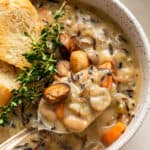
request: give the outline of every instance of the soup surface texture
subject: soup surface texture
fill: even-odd
[[[136,107],[138,103],[138,99],[140,91],[141,73],[139,61],[135,51],[130,42],[119,26],[104,13],[84,4],[72,2],[68,2],[64,9],[65,13],[59,21],[63,24],[64,28],[59,38],[62,45],[57,55],[56,70],[53,83],[46,88],[41,101],[37,103],[23,105],[15,110],[10,115],[10,121],[4,127],[0,127],[0,142],[3,142],[24,128],[29,127],[36,123],[38,115],[40,119],[39,121],[42,125],[43,130],[36,133],[25,139],[20,145],[16,146],[15,150],[85,150],[102,150],[117,140],[125,130],[128,125],[134,116]],[[42,28],[49,22],[54,22],[53,16],[53,12],[59,9],[62,2],[55,0],[50,1],[46,0],[33,0],[32,2],[38,12]],[[59,130],[70,133],[68,134],[59,134],[45,131],[50,128],[52,130]],[[14,67],[15,71],[19,72],[20,70]]]

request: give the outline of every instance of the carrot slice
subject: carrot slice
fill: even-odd
[[[113,127],[109,129],[103,134],[102,139],[103,144],[105,144],[107,146],[111,144],[117,140],[122,134],[125,130],[126,129],[126,125],[124,123],[120,122],[118,122],[118,123],[113,126]]]
[[[3,85],[0,84],[0,107],[3,106],[7,105],[8,104],[11,97],[13,96],[9,89]]]
[[[105,76],[100,85],[102,87],[108,88],[110,91],[112,88],[113,79],[112,75],[108,76]]]
[[[112,61],[113,62],[110,61],[108,62],[106,62],[98,66],[98,69],[109,69],[111,71],[112,75],[106,76],[105,76],[100,85],[101,86],[109,89],[110,91],[112,88],[113,81],[114,82],[116,82],[116,70],[114,66],[114,62]]]
[[[62,120],[64,116],[64,104],[60,103],[62,104],[58,104],[58,106],[57,106],[55,111],[56,113],[57,118],[60,120]]]
[[[115,62],[113,61],[108,61],[110,62],[106,62],[98,66],[98,69],[108,69],[114,74],[116,74]]]
[[[108,69],[112,70],[113,68],[112,63],[110,62],[105,62],[105,63],[98,66],[98,69]]]
[[[112,76],[108,76],[108,86],[107,86],[110,91],[112,88],[113,81],[113,77]]]

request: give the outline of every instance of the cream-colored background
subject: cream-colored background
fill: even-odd
[[[121,0],[133,13],[142,25],[150,41],[150,0]],[[142,126],[129,143],[128,143],[120,150],[150,150],[150,111],[146,118]]]

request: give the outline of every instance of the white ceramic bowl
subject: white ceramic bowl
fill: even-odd
[[[110,146],[107,150],[117,150],[121,148],[124,144],[128,142],[131,137],[136,133],[138,128],[139,128],[143,121],[150,107],[150,87],[149,80],[150,56],[150,46],[147,38],[141,26],[137,20],[125,5],[124,5],[118,0],[82,0],[82,1],[91,5],[98,9],[102,10],[111,17],[114,21],[118,23],[122,29],[126,34],[132,43],[138,54],[142,69],[142,86],[139,100],[140,100],[137,108],[135,117],[134,118],[131,122],[126,131],[114,144]]]
[[[107,148],[107,150],[117,150],[121,148],[124,144],[128,142],[130,138],[134,135],[142,123],[150,107],[150,86],[149,81],[150,57],[150,46],[147,38],[141,26],[137,20],[128,9],[127,7],[122,4],[119,0],[79,0],[81,1],[89,4],[97,9],[103,10],[106,14],[110,16],[113,20],[119,24],[122,29],[126,34],[132,43],[132,44],[136,50],[141,64],[142,70],[142,84],[138,107],[137,106],[136,114],[134,118],[131,122],[124,134],[117,140],[114,144]]]

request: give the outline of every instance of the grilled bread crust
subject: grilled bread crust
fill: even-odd
[[[40,23],[37,11],[36,10],[29,0],[0,0],[0,60],[4,61],[17,67],[21,69],[25,67],[29,67],[30,65],[22,55],[23,54],[30,51],[30,48],[31,42],[30,38],[25,36],[24,33],[27,32],[33,37],[31,38],[37,38],[39,34],[40,30]]]

